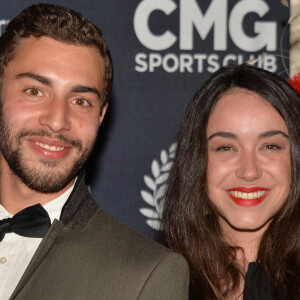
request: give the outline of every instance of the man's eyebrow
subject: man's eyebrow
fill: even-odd
[[[53,86],[53,84],[51,80],[43,76],[30,72],[24,72],[26,73],[21,73],[16,76],[18,78],[30,78],[38,81],[45,85],[49,86]],[[71,92],[80,93],[92,93],[96,94],[99,99],[101,99],[101,95],[98,89],[91,87],[79,85],[75,86],[71,89]]]
[[[48,86],[52,86],[52,81],[49,79],[43,76],[30,72],[24,72],[26,73],[21,73],[16,76],[16,78],[30,78],[38,81],[43,84]]]
[[[92,93],[96,94],[99,99],[101,99],[101,95],[98,89],[97,89],[93,87],[90,87],[78,85],[74,87],[73,87],[71,91],[71,92],[78,93]]]
[[[230,138],[237,139],[237,136],[235,134],[228,132],[217,132],[213,134],[209,137],[208,136],[208,141],[217,136],[221,137]]]
[[[277,135],[281,135],[287,138],[289,138],[287,134],[279,130],[274,130],[272,131],[268,131],[263,133],[258,137],[260,138],[271,137]]]

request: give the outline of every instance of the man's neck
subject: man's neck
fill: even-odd
[[[59,191],[55,193],[43,193],[33,190],[23,183],[19,177],[12,173],[6,162],[2,159],[0,162],[0,204],[10,213],[14,215],[20,211],[25,208],[39,203],[43,205],[54,199],[58,197],[66,191],[74,183],[73,179],[69,184]]]

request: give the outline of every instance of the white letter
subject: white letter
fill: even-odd
[[[0,35],[2,35],[3,29],[3,27],[9,23],[11,21],[9,20],[1,19],[0,22]]]
[[[193,30],[194,26],[195,26],[201,38],[204,40],[208,34],[212,26],[214,26],[214,50],[226,50],[227,42],[227,37],[226,33],[227,27],[227,0],[213,0],[210,5],[206,12],[205,17],[202,13],[195,0],[180,0],[180,49],[185,50],[193,50],[193,39],[194,35]]]
[[[219,55],[213,54],[212,54],[208,56],[208,61],[209,67],[207,69],[208,72],[213,73],[217,71],[220,67],[218,61],[219,59]]]
[[[223,60],[223,64],[221,65],[225,66],[228,65],[230,61],[231,61],[235,62],[236,60],[236,55],[232,54],[229,54],[225,56]]]
[[[193,59],[191,54],[181,54],[180,57],[180,72],[183,73],[186,69],[189,73],[193,73],[193,67],[192,69]]]
[[[135,70],[139,72],[146,72],[147,70],[147,62],[143,60],[146,60],[147,56],[145,53],[138,53],[135,57],[135,61],[137,65],[135,66]]]
[[[139,41],[146,47],[153,50],[164,50],[172,46],[176,42],[177,38],[175,35],[168,30],[163,34],[159,36],[153,34],[150,30],[148,23],[150,14],[155,10],[159,10],[163,11],[167,15],[168,15],[175,10],[177,6],[173,1],[169,0],[142,0],[136,9],[134,16],[134,27],[135,33]]]
[[[198,73],[202,73],[203,71],[203,60],[207,59],[207,54],[195,54],[194,57],[194,59],[198,61]]]
[[[240,54],[236,57],[238,57],[237,64],[238,62],[238,65],[242,64],[244,60],[243,56],[244,55]]]
[[[242,0],[237,3],[233,9],[230,16],[229,25],[229,31],[232,39],[235,44],[242,50],[250,52],[254,51],[258,51],[265,47],[269,51],[276,51],[276,33],[277,31],[275,22],[255,22],[254,27],[254,31],[257,35],[255,37],[251,37],[247,36],[243,30],[243,21],[245,17],[248,13],[253,12],[257,13],[261,18],[270,10],[266,2],[261,0]]]
[[[159,66],[161,65],[162,59],[161,55],[156,53],[151,53],[149,56],[149,70],[150,72],[154,72],[154,69]]]
[[[170,73],[171,73],[175,72],[178,68],[179,65],[179,61],[176,55],[171,53],[169,54],[167,54],[163,59],[163,66],[164,70]],[[168,60],[173,60],[173,66],[169,66],[168,64]]]
[[[263,67],[264,69],[269,71],[271,72],[275,72],[277,71],[276,58],[274,55],[266,55],[263,62]]]

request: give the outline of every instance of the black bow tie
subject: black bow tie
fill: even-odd
[[[49,228],[51,223],[49,216],[46,210],[42,206],[41,204],[36,204],[36,205],[28,207],[24,209],[16,214],[11,218],[4,219],[0,221],[0,241],[2,241],[6,233],[14,232],[19,235],[27,237],[33,237],[40,238],[44,236]]]

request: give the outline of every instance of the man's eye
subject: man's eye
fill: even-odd
[[[221,146],[217,148],[216,151],[224,151],[224,152],[228,151],[232,151],[233,150],[231,146]]]
[[[78,98],[72,101],[72,102],[77,105],[80,106],[84,107],[89,106],[90,106],[90,104],[86,99],[80,98]]]
[[[42,96],[42,92],[37,88],[30,88],[26,90],[26,93],[30,95],[31,96]]]
[[[281,147],[275,144],[271,144],[264,146],[264,149],[269,150],[278,150],[283,149]]]

